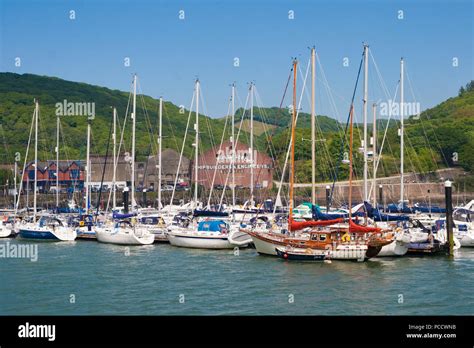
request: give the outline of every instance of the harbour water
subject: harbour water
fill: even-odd
[[[0,315],[363,315],[474,315],[474,249],[461,248],[451,260],[444,256],[373,259],[367,262],[297,263],[258,255],[254,249],[241,249],[236,253],[232,250],[217,251],[184,249],[166,245],[128,247],[83,241],[68,243],[38,243],[38,258],[35,263],[25,258],[0,258]],[[19,240],[2,240],[0,243],[10,243],[10,247],[31,242]]]

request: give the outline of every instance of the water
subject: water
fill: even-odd
[[[232,250],[215,251],[178,248],[165,244],[159,245],[128,247],[103,244],[87,241],[78,241],[69,243],[38,243],[38,262],[27,259],[0,258],[0,315],[115,315],[119,314],[142,315],[355,315],[363,314],[378,315],[474,315],[474,249],[460,249],[452,261],[443,256],[431,257],[408,257],[389,259],[373,259],[367,262],[295,263],[258,255],[254,249],[242,249],[237,257]],[[7,240],[12,244],[32,242],[16,240]],[[72,294],[76,303],[71,303]]]

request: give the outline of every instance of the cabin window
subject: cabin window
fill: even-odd
[[[327,235],[325,234],[321,234],[319,238],[321,242],[322,241],[325,241],[327,239]]]
[[[311,240],[315,241],[319,238],[317,238],[317,234],[312,234],[311,236]]]

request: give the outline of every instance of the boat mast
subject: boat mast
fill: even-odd
[[[134,208],[135,202],[135,139],[136,117],[136,98],[137,80],[137,76],[138,75],[134,74],[133,85],[133,102],[132,125],[132,150],[131,177],[131,199],[132,209]]]
[[[235,162],[236,154],[235,131],[235,127],[234,123],[235,121],[235,103],[234,99],[235,97],[235,83],[232,84],[231,106],[232,110],[230,111],[232,112],[231,117],[231,135],[232,157],[232,162],[231,166],[232,170],[232,207],[235,207],[236,202],[235,199]]]
[[[195,185],[194,200],[195,208],[199,207],[198,206],[198,170],[199,148],[199,90],[200,84],[199,79],[196,79],[195,85],[196,93],[196,112],[195,135]]]
[[[364,43],[364,87],[363,110],[363,144],[364,142],[363,149],[363,164],[364,162],[363,171],[363,201],[366,201],[368,198],[368,173],[367,150],[367,112],[368,90],[368,45]]]
[[[373,161],[373,181],[372,188],[373,204],[376,209],[377,200],[376,183],[376,171],[377,165],[376,160],[378,156],[376,156],[377,152],[377,140],[376,119],[376,103],[373,103],[372,107],[373,109],[373,129],[372,131],[373,135],[372,139],[373,151],[372,159]]]
[[[163,100],[160,96],[159,103],[159,125],[158,146],[158,209],[161,210],[161,185],[162,181],[161,177],[162,175],[162,104]]]
[[[91,125],[91,121],[88,117],[87,124],[87,134],[86,165],[85,167],[86,171],[86,188],[85,186],[86,194],[86,201],[85,206],[86,214],[88,213],[89,207],[89,200],[90,200],[89,196],[90,176],[90,170],[91,172],[90,163],[90,151]]]
[[[352,149],[353,145],[353,104],[351,104],[350,111],[350,127],[349,132],[350,132],[349,153],[349,208],[348,206],[349,212],[349,222],[350,222],[352,215],[352,188],[353,166],[353,153]]]
[[[113,111],[113,181],[113,188],[112,186],[113,194],[113,210],[117,209],[116,208],[116,170],[117,164],[116,143],[116,138],[117,140],[116,131],[116,109],[114,106]]]
[[[400,202],[403,206],[404,196],[404,62],[402,57],[400,63],[400,120],[401,124],[400,133]]]
[[[56,208],[59,208],[59,135],[60,129],[59,131],[60,123],[60,119],[58,114],[57,117],[57,133],[56,151]]]
[[[35,99],[35,149],[34,166],[35,170],[34,181],[34,193],[33,214],[33,222],[36,222],[37,198],[37,182],[38,160],[38,153],[37,155],[38,147],[38,120],[39,108],[39,104],[38,100]]]
[[[253,110],[254,106],[253,95],[253,82],[251,82],[250,85],[250,177],[251,175],[250,182],[250,204],[251,208],[253,206],[254,198],[254,160],[253,156],[254,152],[253,140],[254,136],[254,126],[253,121],[254,117]]]
[[[295,58],[293,61],[293,105],[292,116],[291,139],[291,166],[290,181],[289,204],[289,211],[290,231],[291,229],[291,223],[293,216],[294,198],[294,194],[295,158],[294,159],[295,151],[295,139],[296,117],[296,90],[297,68],[298,61]]]
[[[311,130],[312,152],[312,204],[316,204],[316,158],[315,153],[316,149],[315,142],[315,133],[316,129],[315,120],[316,116],[315,115],[315,50],[314,46],[311,50],[312,79],[311,102]]]

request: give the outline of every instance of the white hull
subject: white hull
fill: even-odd
[[[251,242],[252,244],[252,238],[246,233],[239,230],[238,226],[236,227],[231,229],[230,233],[229,231],[228,239],[231,244],[235,246],[244,246],[242,247],[248,246]]]
[[[40,227],[35,224],[25,224],[20,229],[20,234],[21,238],[25,239],[29,239],[51,241],[74,241],[77,237],[76,231],[68,227],[58,227],[54,228],[46,227]],[[50,238],[44,238],[43,236],[47,235],[49,234],[55,237],[54,239]],[[21,231],[26,231],[29,236],[25,238],[25,234],[22,235]]]
[[[182,247],[190,248],[211,249],[231,249],[237,246],[230,243],[226,234],[217,233],[197,232],[192,231],[188,230],[174,230],[168,231],[168,239],[171,245]]]
[[[398,256],[402,256],[406,254],[408,250],[408,245],[409,244],[395,240],[390,243],[390,244],[383,246],[381,250],[377,255],[376,257],[387,257]]]
[[[459,232],[454,234],[457,239],[459,240],[461,247],[474,247],[474,233],[465,233]]]
[[[154,241],[157,242],[169,242],[167,233],[167,229],[165,228],[160,227],[143,225],[143,227],[147,229],[150,233],[154,235]]]
[[[256,249],[258,253],[268,255],[277,256],[276,248],[281,246],[282,245],[272,243],[272,242],[264,240],[261,239],[253,236],[251,236],[252,239]]]
[[[129,228],[123,228],[115,229],[112,227],[105,227],[101,228],[96,228],[96,236],[98,241],[104,243],[116,244],[121,245],[146,245],[154,243],[154,235],[144,230]]]
[[[11,236],[12,234],[12,229],[2,224],[0,226],[0,238],[6,238]]]

